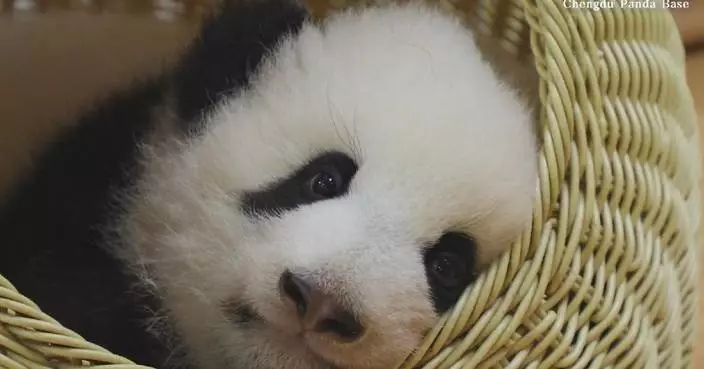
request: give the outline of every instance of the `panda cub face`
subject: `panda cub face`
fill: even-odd
[[[501,83],[475,47],[470,33],[455,19],[421,6],[397,6],[338,14],[322,24],[304,23],[299,31],[283,39],[261,64],[249,87],[220,102],[203,120],[203,133],[188,139],[153,140],[145,145],[145,172],[122,223],[122,237],[133,247],[127,256],[160,297],[188,352],[199,368],[357,368],[361,369],[390,368],[402,361],[455,302],[484,266],[505,250],[530,221],[536,177],[536,150],[530,112],[513,90]]]

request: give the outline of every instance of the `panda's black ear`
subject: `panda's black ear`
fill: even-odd
[[[298,32],[309,15],[303,0],[224,0],[216,10],[203,21],[200,31],[176,66],[173,78],[176,110],[181,122],[181,129],[189,133],[196,133],[201,129],[203,115],[219,101],[247,87],[253,73],[257,71],[263,59],[284,37]]]

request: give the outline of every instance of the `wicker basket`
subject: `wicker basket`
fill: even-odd
[[[403,368],[690,368],[695,335],[698,292],[697,282],[700,208],[698,184],[699,177],[698,130],[692,99],[684,77],[684,54],[680,38],[669,12],[662,10],[605,9],[598,11],[568,9],[558,0],[445,0],[443,6],[460,12],[505,49],[534,64],[540,75],[540,123],[543,145],[540,157],[540,181],[536,188],[540,200],[534,211],[534,221],[509,251],[465,293],[455,308],[445,316]],[[143,368],[89,343],[60,325],[0,277],[0,368],[72,368],[78,366],[129,369]],[[212,1],[113,1],[43,0],[32,9],[42,11],[71,7],[100,11],[169,12],[176,17],[198,13]],[[342,7],[345,0],[312,0],[311,6],[321,14],[331,7]],[[1,0],[5,12],[27,11],[13,8],[13,0]]]

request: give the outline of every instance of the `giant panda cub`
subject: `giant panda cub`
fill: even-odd
[[[304,7],[286,0],[228,1],[208,19],[176,65],[154,80],[142,81],[104,101],[68,128],[38,156],[34,167],[4,199],[0,220],[0,272],[51,316],[89,340],[140,363],[160,368],[226,369],[388,369],[402,362],[487,265],[497,258],[530,222],[537,175],[537,152],[530,105],[497,74],[474,42],[471,31],[447,13],[419,4],[391,5],[338,12],[322,21],[312,21]]]

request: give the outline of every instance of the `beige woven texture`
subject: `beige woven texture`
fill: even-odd
[[[684,53],[675,24],[667,11],[610,9],[597,12],[565,9],[560,1],[536,0],[444,0],[443,7],[459,11],[482,32],[496,38],[497,44],[536,67],[540,75],[540,135],[543,142],[534,221],[513,246],[475,285],[468,289],[455,308],[447,314],[403,368],[690,368],[694,342],[699,288],[697,284],[700,205],[698,185],[699,174],[698,135],[693,102],[684,76]],[[0,278],[0,367],[16,369],[89,367],[119,369],[143,368],[87,342],[61,326],[13,288],[9,281]],[[164,11],[164,6],[179,17],[197,11],[199,1],[58,1],[36,1],[34,10],[77,7],[107,11]],[[346,6],[345,1],[312,0],[311,5],[322,13],[329,8]],[[5,12],[27,11],[13,5],[13,1],[1,0]]]

